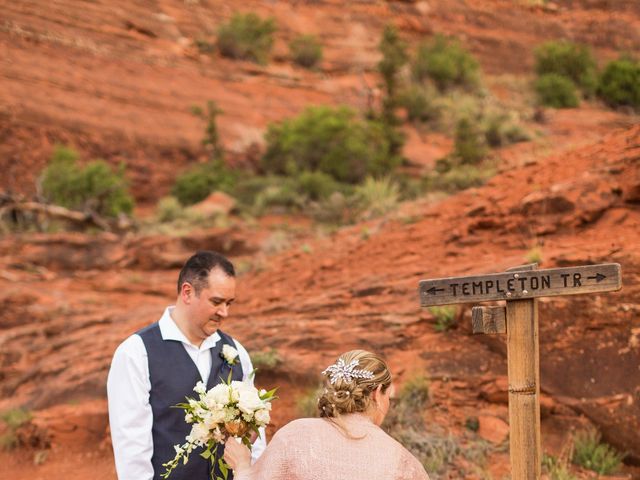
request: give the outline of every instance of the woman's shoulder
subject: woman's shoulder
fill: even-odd
[[[324,428],[327,422],[320,418],[302,418],[293,420],[282,427],[275,434],[281,437],[285,436],[298,435],[307,432],[320,428]]]

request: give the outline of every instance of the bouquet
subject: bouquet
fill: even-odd
[[[266,426],[270,420],[271,401],[275,398],[275,389],[269,391],[257,389],[247,382],[229,380],[220,384],[207,391],[203,382],[198,382],[194,389],[198,395],[198,399],[187,398],[187,403],[182,403],[175,406],[185,410],[185,421],[192,425],[191,432],[186,436],[184,445],[175,445],[176,456],[170,461],[162,465],[167,469],[161,476],[166,479],[181,461],[186,464],[191,453],[198,447],[205,447],[204,451],[200,454],[203,458],[211,460],[212,466],[218,465],[223,477],[216,480],[226,480],[228,473],[228,467],[222,458],[218,457],[218,446],[223,445],[229,437],[236,437],[251,450],[250,438],[253,431],[260,436],[259,428]]]

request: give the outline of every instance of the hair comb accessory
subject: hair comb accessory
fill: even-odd
[[[321,373],[329,376],[331,384],[335,384],[339,380],[343,380],[348,383],[349,383],[358,378],[370,379],[374,378],[374,374],[372,372],[362,369],[357,369],[359,362],[357,359],[352,361],[347,365],[341,357],[335,364],[330,366]]]

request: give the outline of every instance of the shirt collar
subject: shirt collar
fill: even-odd
[[[171,340],[178,341],[196,348],[198,348],[190,342],[174,321],[171,314],[176,306],[168,306],[165,310],[162,316],[158,322],[162,338],[164,341]],[[217,331],[205,339],[199,348],[201,350],[213,348],[221,337]]]

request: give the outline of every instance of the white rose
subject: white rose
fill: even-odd
[[[216,409],[207,413],[207,414],[203,420],[203,422],[208,429],[211,430],[219,424],[224,422],[225,418],[225,413],[223,409]]]
[[[192,423],[193,421],[193,415],[191,413],[187,413],[186,415],[185,413],[185,422],[188,423]]]
[[[261,425],[265,425],[269,423],[270,419],[270,415],[268,410],[266,409],[261,409],[255,412],[255,420]]]
[[[217,385],[213,388],[207,392],[204,398],[204,402],[208,408],[212,410],[227,404],[230,399],[230,391],[229,387],[225,384],[222,383]]]
[[[188,441],[202,445],[208,441],[209,437],[209,430],[204,424],[198,423],[194,424],[188,437]]]
[[[232,382],[232,386],[237,389],[239,394],[238,407],[243,413],[252,413],[259,409],[264,408],[264,403],[259,397],[257,389],[249,384],[244,382]]]
[[[193,390],[197,393],[200,394],[205,394],[206,392],[206,388],[205,384],[201,381],[198,381],[196,385]]]
[[[235,363],[237,358],[239,354],[237,350],[233,347],[227,344],[225,344],[222,348],[222,356],[231,366]]]

